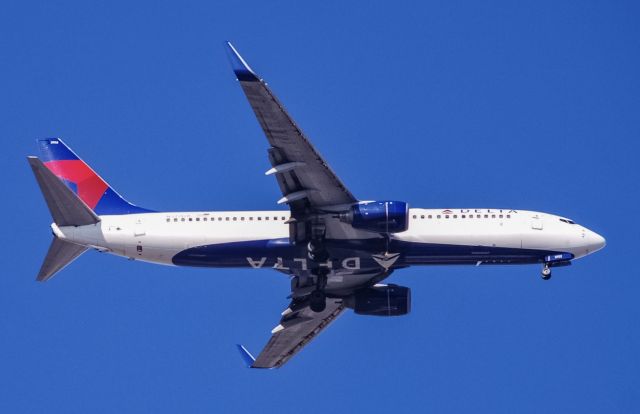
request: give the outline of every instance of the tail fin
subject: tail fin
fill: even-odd
[[[88,249],[87,247],[74,244],[58,238],[55,235],[44,261],[38,274],[36,280],[42,282],[46,281],[73,261]]]
[[[52,216],[54,222],[59,226],[77,226],[94,224],[100,221],[97,215],[70,189],[60,180],[43,164],[41,160],[35,157],[28,157],[28,161],[32,169]]]
[[[141,208],[130,203],[123,198],[112,188],[92,169],[73,152],[61,139],[52,138],[38,140],[39,147],[44,165],[56,176],[91,209],[98,215],[115,215],[150,212],[150,210]]]
[[[28,157],[28,161],[32,169],[55,223],[60,226],[77,226],[94,224],[100,221],[99,217],[69,188],[57,177],[36,157]],[[56,273],[70,263],[87,250],[87,247],[79,245],[60,239],[55,235],[36,279],[38,281],[46,281]]]

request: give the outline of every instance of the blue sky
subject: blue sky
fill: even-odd
[[[20,2],[5,3],[0,18],[0,99],[3,184],[0,297],[0,412],[31,413],[196,412],[434,412],[462,413],[640,412],[640,277],[635,261],[640,230],[634,208],[638,203],[640,112],[640,11],[637,2],[322,2],[322,6],[293,2]],[[287,301],[288,281],[276,272],[159,267],[90,252],[45,285],[33,281],[50,241],[49,216],[24,157],[36,151],[35,138],[60,136],[130,201],[157,210],[272,209],[280,195],[273,179],[265,176],[267,143],[230,69],[222,45],[230,38],[258,73],[265,78],[352,192],[363,199],[399,199],[421,207],[489,207],[539,210],[565,215],[607,237],[605,250],[556,271],[550,282],[540,280],[538,267],[425,267],[397,271],[391,281],[412,287],[413,313],[403,318],[369,318],[346,314],[280,371],[245,370],[233,344],[240,341],[255,352],[263,346]]]

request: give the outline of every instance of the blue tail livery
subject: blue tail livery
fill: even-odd
[[[41,158],[45,166],[59,178],[90,208],[98,215],[115,215],[139,213],[144,213],[152,211],[132,204],[124,199],[87,164],[81,159],[59,138],[38,139]]]

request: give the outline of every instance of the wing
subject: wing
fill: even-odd
[[[305,302],[294,299],[284,312],[279,324],[272,331],[272,336],[267,344],[252,364],[251,368],[279,368],[297,353],[342,313],[344,306],[341,299],[327,299],[326,309],[322,312],[316,313],[311,310]]]
[[[243,347],[239,347],[241,354],[251,368],[279,368],[300,351],[342,313],[346,307],[341,298],[327,298],[325,311],[315,313],[310,309],[308,296],[315,288],[314,284],[309,285],[304,282],[305,278],[309,279],[311,275],[303,272],[295,275],[292,280],[292,300],[288,308],[283,312],[279,323],[272,331],[272,336],[256,359]],[[337,272],[333,270],[329,275],[326,290],[341,297],[347,297],[358,289],[381,281],[390,275],[391,271],[376,270],[368,272],[346,271]]]
[[[242,88],[270,145],[268,153],[272,167],[265,175],[275,175],[282,194],[279,204],[288,204],[291,211],[290,230],[292,242],[297,243],[325,235],[329,237],[347,239],[357,237],[357,231],[347,224],[340,222],[333,213],[343,211],[348,206],[358,201],[338,178],[266,84],[251,68],[231,44],[227,43],[227,50],[233,69]],[[309,307],[309,294],[317,288],[316,277],[310,274],[295,274],[287,272],[293,276],[291,305],[283,312],[279,325],[272,330],[272,337],[255,360],[243,346],[238,347],[244,359],[254,368],[277,368],[284,364],[342,313],[344,306],[341,299],[327,298],[325,310],[315,313]],[[348,295],[356,289],[366,286],[381,273],[375,268],[375,274],[353,274],[347,277],[334,271],[329,275],[325,291],[335,296]]]
[[[234,72],[270,144],[269,159],[273,168],[267,171],[267,175],[275,175],[283,195],[278,204],[289,204],[294,219],[303,221],[308,213],[328,206],[350,204],[357,201],[331,169],[326,162],[310,142],[263,80],[259,78],[231,44],[227,43],[229,56]]]

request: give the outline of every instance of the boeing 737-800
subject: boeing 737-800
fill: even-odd
[[[279,368],[348,308],[361,315],[391,316],[408,314],[411,304],[409,288],[382,282],[398,269],[422,265],[463,265],[537,264],[541,266],[543,279],[550,279],[552,267],[568,266],[574,260],[597,251],[606,244],[603,237],[565,217],[540,212],[510,209],[466,208],[429,209],[412,208],[404,201],[362,201],[355,197],[331,169],[269,88],[229,43],[227,47],[234,72],[268,140],[268,158],[272,167],[265,174],[275,177],[283,196],[277,203],[288,206],[288,210],[159,212],[135,206],[118,194],[59,138],[39,139],[40,158],[32,157],[28,159],[53,218],[53,240],[37,278],[44,282],[90,248],[131,259],[176,266],[271,269],[287,275],[291,281],[290,302],[262,352],[255,359],[243,346],[239,348],[248,365],[255,368]]]

